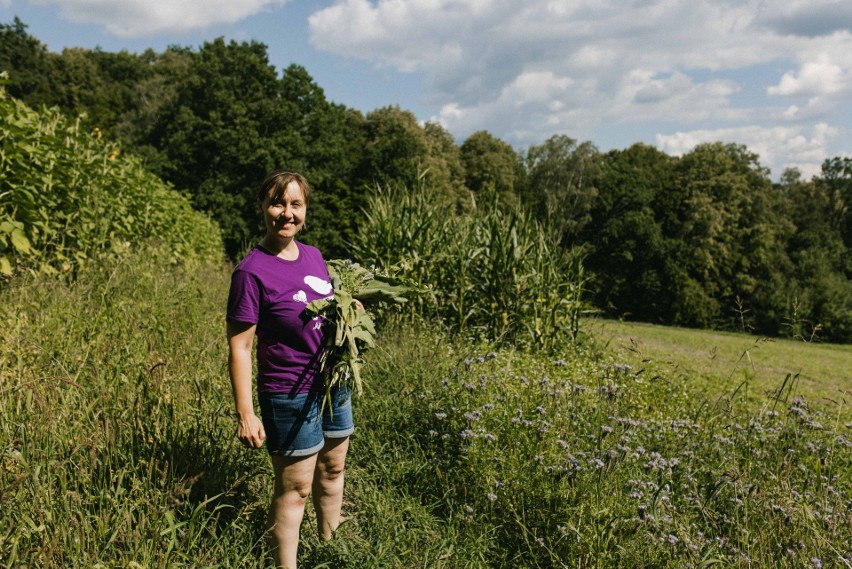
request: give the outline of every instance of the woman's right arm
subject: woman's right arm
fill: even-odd
[[[237,436],[243,444],[250,448],[260,448],[266,438],[262,423],[255,413],[252,398],[252,349],[256,326],[255,324],[227,321],[227,332],[229,351],[229,369],[238,421]]]

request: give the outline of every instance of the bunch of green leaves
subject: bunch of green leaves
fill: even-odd
[[[363,390],[361,371],[364,352],[375,346],[376,328],[374,318],[378,309],[383,305],[397,305],[407,302],[406,293],[413,291],[388,271],[376,272],[349,260],[332,259],[326,263],[334,290],[333,296],[311,302],[307,307],[308,314],[323,317],[328,328],[325,338],[326,345],[321,361],[321,367],[325,380],[326,401],[333,388],[352,382],[359,396]]]

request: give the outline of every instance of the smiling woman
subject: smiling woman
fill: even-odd
[[[325,393],[321,367],[325,331],[321,318],[307,313],[307,304],[331,294],[332,285],[321,252],[294,239],[304,224],[310,196],[310,185],[301,174],[279,170],[269,174],[261,184],[258,199],[266,230],[264,238],[242,260],[233,272],[227,315],[230,372],[238,419],[237,436],[247,448],[260,448],[265,443],[272,460],[275,474],[274,494],[269,513],[269,526],[272,549],[277,566],[296,568],[300,527],[307,497],[312,491],[319,533],[328,540],[339,524],[342,500],[344,470],[349,438],[354,429],[348,389],[340,388],[330,394],[331,405],[323,407]],[[262,420],[256,416],[252,401],[252,345],[257,335],[257,388]]]

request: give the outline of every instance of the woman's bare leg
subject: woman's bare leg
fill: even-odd
[[[318,455],[313,482],[313,502],[316,513],[318,530],[322,539],[326,540],[330,539],[340,523],[343,494],[345,462],[349,444],[349,437],[341,438],[325,438],[325,445]]]
[[[300,527],[304,514],[306,500],[311,491],[311,487],[317,462],[317,454],[306,457],[291,458],[271,455],[275,476],[274,493],[269,513],[270,543],[274,561],[277,567],[285,567],[289,569],[296,569]]]

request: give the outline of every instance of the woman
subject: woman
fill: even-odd
[[[306,316],[305,307],[310,301],[331,296],[333,289],[320,251],[295,240],[303,225],[310,198],[310,187],[303,175],[275,170],[260,185],[258,199],[266,230],[265,236],[238,265],[233,272],[227,312],[227,331],[229,350],[229,368],[238,419],[237,437],[247,448],[260,448],[265,440],[275,475],[274,493],[269,513],[270,538],[273,555],[278,566],[296,569],[299,532],[307,497],[312,492],[319,532],[323,539],[330,539],[340,522],[345,464],[350,434],[354,431],[349,393],[342,389],[333,397],[333,405],[322,413],[323,385],[318,366],[323,344],[322,320]],[[257,387],[262,419],[255,415],[252,400],[252,342],[257,335]]]

